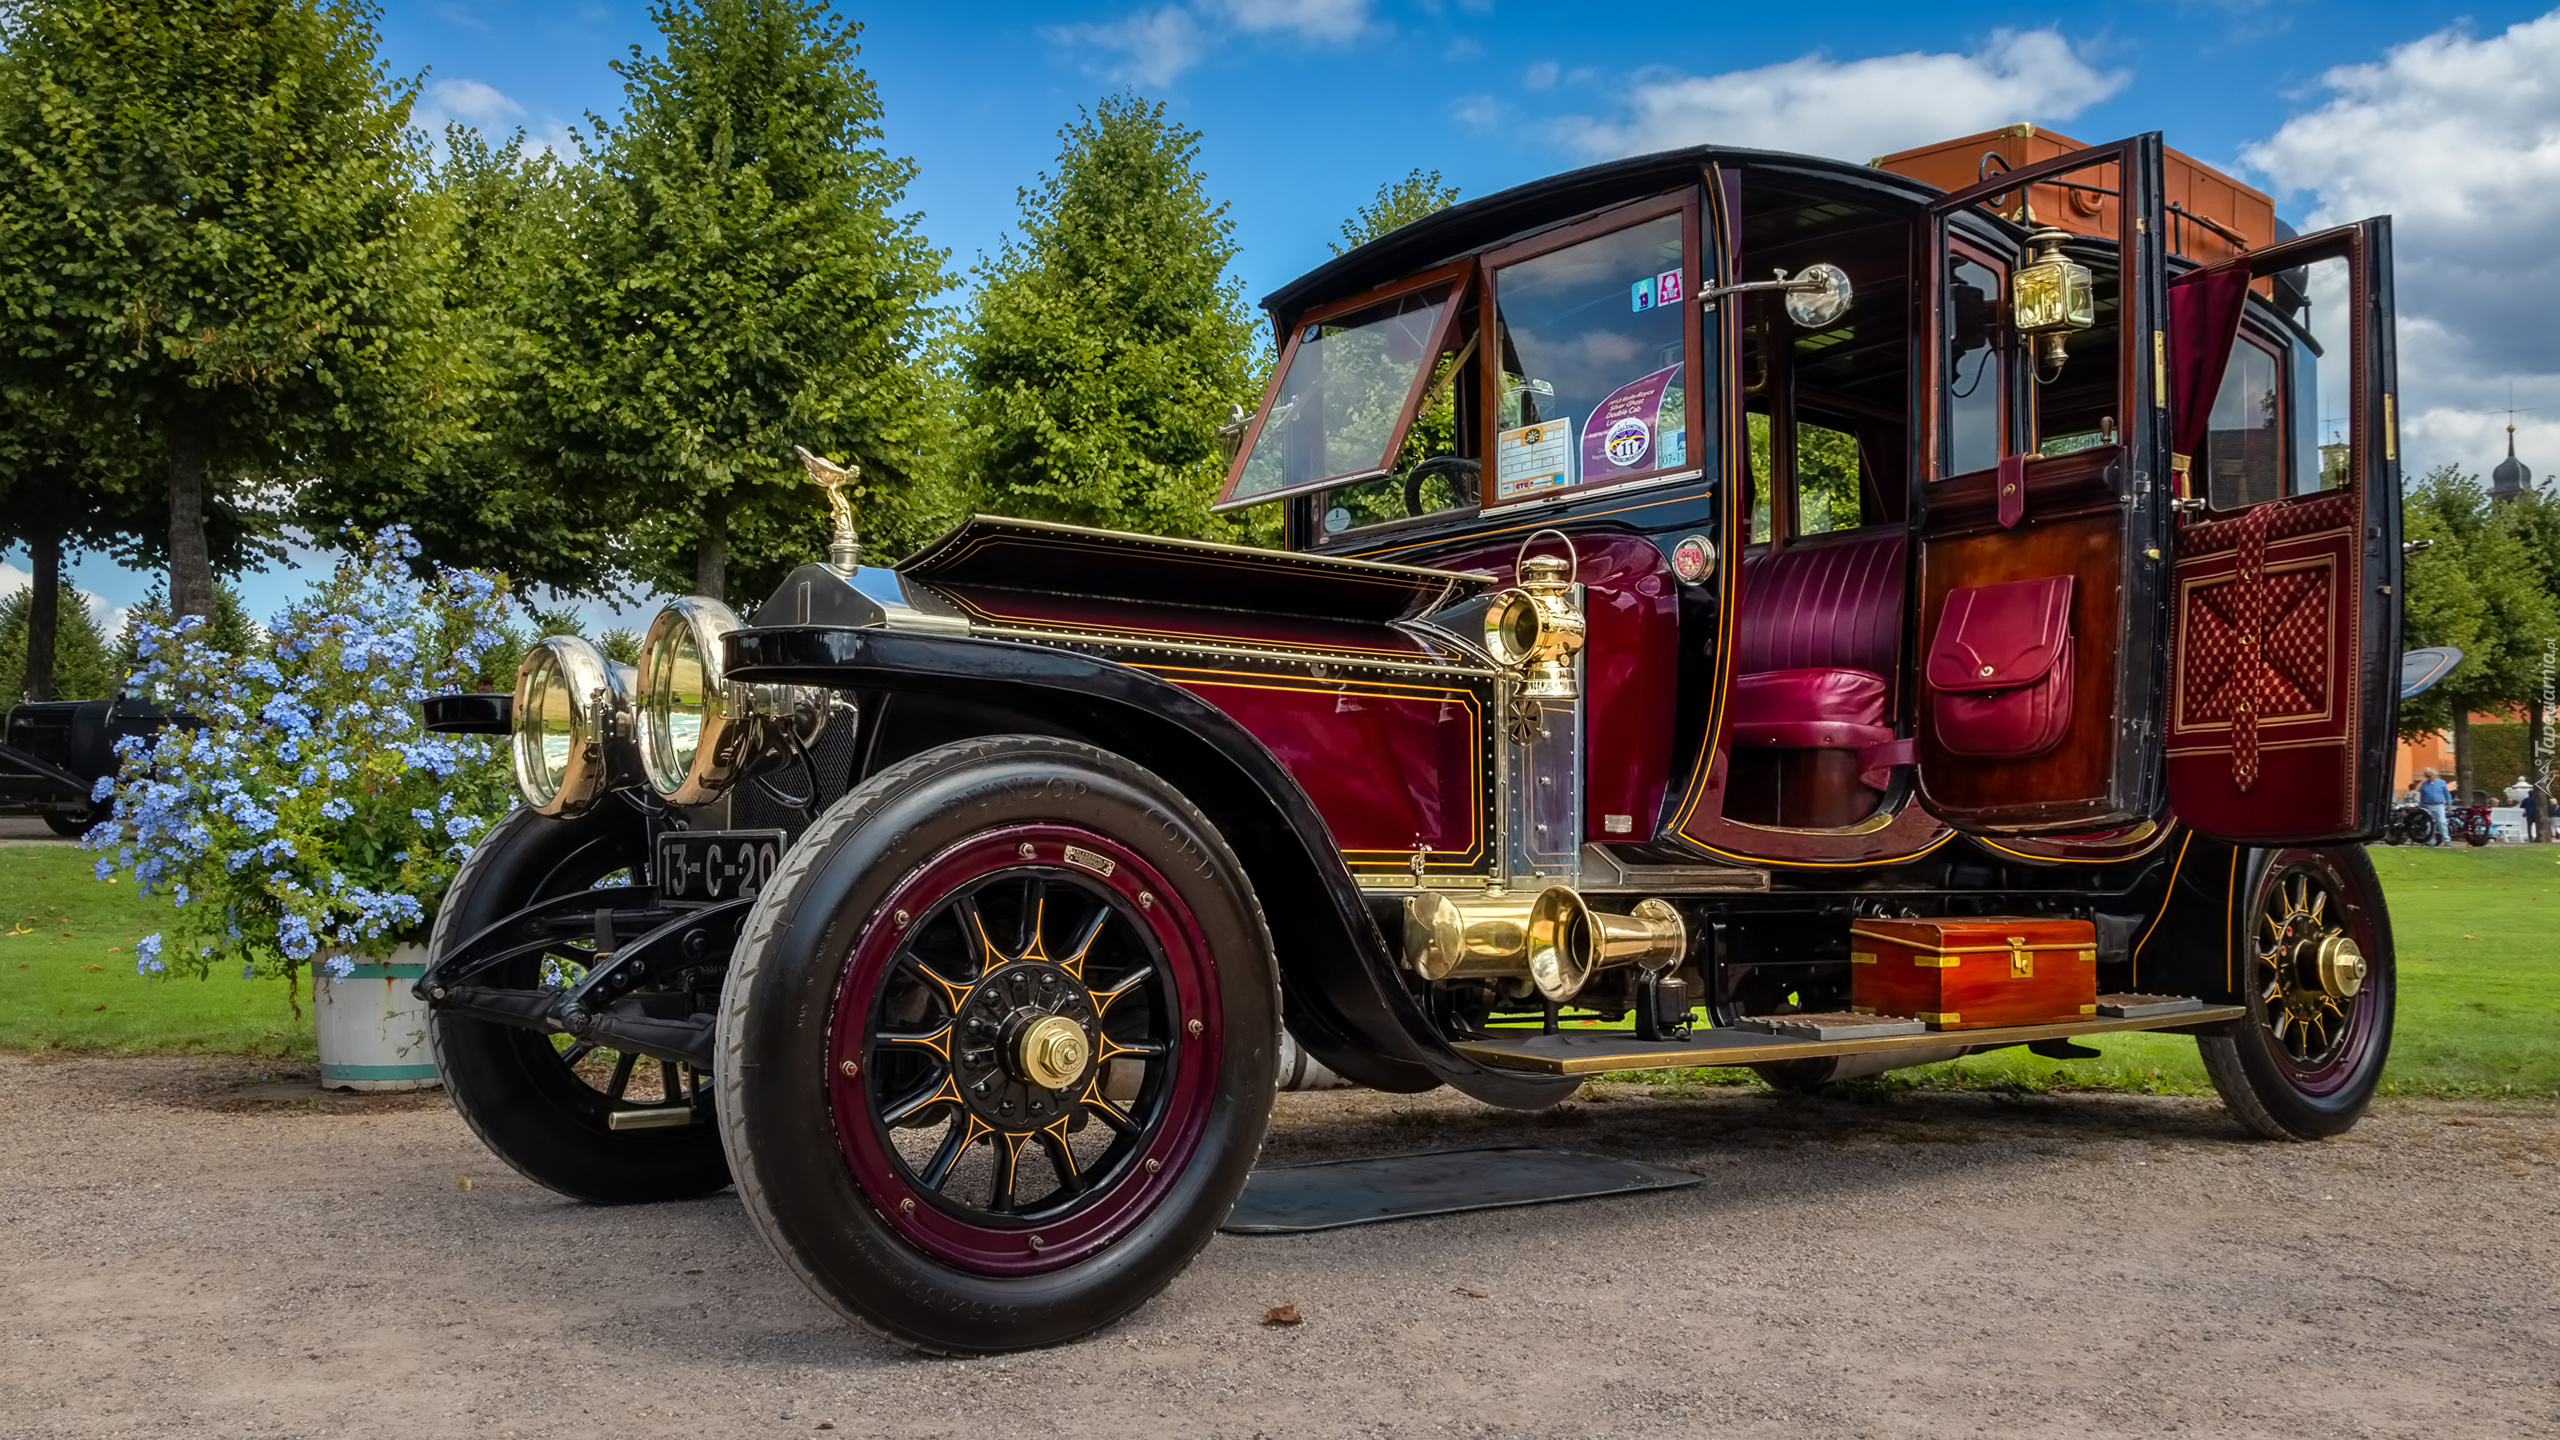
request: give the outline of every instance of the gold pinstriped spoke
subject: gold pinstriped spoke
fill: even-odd
[[[1097,1025],[1106,1017],[1112,1005],[1142,984],[1152,973],[1152,969],[1142,969],[1117,985],[1107,990],[1089,990],[1095,1013],[1095,1018]]]
[[[1080,983],[1084,981],[1084,968],[1091,949],[1107,926],[1113,915],[1112,909],[1107,904],[1098,906],[1094,915],[1085,924],[1066,957],[1056,962]]]
[[[926,1050],[942,1058],[947,1064],[951,1058],[949,1047],[954,1025],[946,1023],[932,1032],[881,1032],[874,1037],[876,1042],[883,1045],[911,1047]]]
[[[973,1115],[964,1112],[953,1120],[935,1154],[919,1178],[925,1187],[939,1193],[968,1149],[991,1133],[990,1129]]]
[[[988,1209],[999,1214],[1010,1212],[1014,1208],[1020,1160],[1023,1150],[1033,1137],[1029,1132],[999,1132],[993,1186]]]
[[[1161,1041],[1143,1041],[1132,1044],[1124,1044],[1105,1034],[1101,1035],[1097,1060],[1102,1063],[1121,1056],[1129,1056],[1145,1058],[1158,1058],[1164,1056],[1166,1048]]]
[[[932,1087],[920,1087],[907,1098],[889,1105],[880,1112],[882,1125],[893,1128],[905,1120],[915,1117],[933,1105],[946,1102],[960,1104],[962,1099],[953,1076],[946,1070],[939,1074]]]
[[[1105,1124],[1121,1135],[1134,1135],[1139,1128],[1135,1119],[1104,1094],[1098,1077],[1090,1081],[1079,1103],[1102,1119]]]
[[[1035,877],[1027,881],[1025,934],[1023,946],[1018,954],[1009,958],[1022,961],[1047,961],[1050,957],[1046,954],[1043,937],[1047,886],[1045,881]]]
[[[933,987],[936,992],[942,996],[947,1010],[956,1015],[971,989],[971,984],[965,981],[956,983],[944,976],[910,950],[900,955],[899,964],[901,969]]]
[[[964,938],[972,942],[976,953],[976,967],[969,979],[974,982],[1005,962],[1005,957],[988,935],[984,917],[974,896],[962,896],[955,903]]]
[[[1086,1187],[1084,1178],[1068,1143],[1068,1119],[1064,1117],[1038,1132],[1038,1139],[1049,1160],[1061,1192],[1069,1198],[1083,1194]]]

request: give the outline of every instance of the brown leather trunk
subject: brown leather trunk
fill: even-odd
[[[2012,916],[1860,921],[1851,928],[1852,1008],[1860,1013],[1917,1018],[1935,1030],[1962,1030],[2077,1020],[2097,1013],[2095,927],[2088,921]]]

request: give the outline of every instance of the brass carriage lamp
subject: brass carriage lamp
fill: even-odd
[[[2067,337],[2073,332],[2091,328],[2095,321],[2095,288],[2091,269],[2063,254],[2067,232],[2048,226],[2030,235],[2031,258],[2012,278],[2012,323],[2020,337],[2033,341],[2039,380],[2049,384],[2060,375],[2067,358]]]
[[[1573,602],[1573,563],[1555,555],[1522,557],[1514,566],[1518,583],[1495,598],[1484,619],[1486,646],[1498,662],[1519,671],[1523,697],[1569,700],[1579,698],[1573,663],[1586,638],[1586,619]]]

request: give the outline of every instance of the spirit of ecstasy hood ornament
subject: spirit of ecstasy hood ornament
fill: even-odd
[[[838,465],[795,444],[795,450],[814,484],[825,490],[832,519],[832,530],[827,545],[827,562],[830,568],[849,580],[859,567],[860,547],[853,512],[845,490],[858,482],[860,471],[857,463]]]

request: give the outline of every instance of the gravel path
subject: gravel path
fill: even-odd
[[[489,1158],[435,1096],[330,1100],[233,1062],[1,1057],[0,1084],[14,1097],[0,1214],[0,1433],[36,1436],[896,1436],[1763,1435],[2560,1435],[2560,1106],[2393,1102],[2343,1141],[2297,1147],[2244,1142],[2210,1102],[2106,1095],[2024,1098],[1931,1094],[1857,1103],[1730,1092],[1663,1101],[1628,1090],[1524,1120],[1448,1096],[1284,1095],[1270,1160],[1518,1140],[1621,1154],[1703,1172],[1689,1191],[1273,1239],[1219,1238],[1167,1294],[1098,1339],[1000,1362],[913,1359],[837,1323],[766,1255],[731,1198],[621,1210],[581,1207],[535,1189]],[[1306,1317],[1295,1329],[1258,1323],[1283,1302]]]

